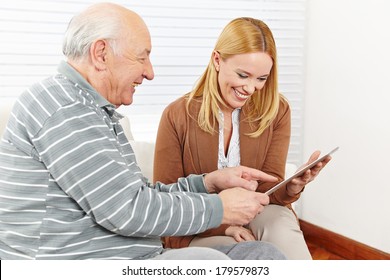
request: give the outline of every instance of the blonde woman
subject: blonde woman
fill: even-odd
[[[230,22],[223,30],[212,53],[209,64],[193,90],[172,103],[165,109],[160,122],[156,143],[154,166],[154,180],[166,183],[176,182],[178,178],[192,174],[200,174],[227,167],[243,165],[259,169],[280,179],[284,177],[286,161],[290,138],[290,110],[288,102],[278,91],[277,70],[277,53],[274,39],[271,31],[265,23],[257,19],[249,18],[237,18]],[[216,247],[244,241],[261,240],[274,244],[290,259],[312,259],[290,203],[298,199],[306,184],[314,178],[326,163],[324,162],[283,188],[270,195],[270,204],[250,223],[246,227],[224,225],[193,236],[168,237],[164,239],[166,247],[177,248],[191,246]],[[264,192],[273,186],[272,184],[259,182],[257,192]],[[319,153],[314,153],[308,162],[318,158]]]

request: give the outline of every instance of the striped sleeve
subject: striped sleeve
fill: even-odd
[[[51,116],[33,139],[33,144],[42,160],[62,190],[75,200],[79,206],[99,224],[112,232],[127,236],[168,235],[174,235],[193,234],[218,225],[221,221],[222,206],[219,198],[214,195],[207,195],[188,192],[192,186],[203,185],[198,178],[183,178],[178,183],[169,187],[160,185],[155,188],[149,188],[140,175],[134,172],[135,168],[122,156],[126,151],[121,149],[120,143],[97,114],[84,111],[86,107],[79,103],[75,103],[61,108]],[[171,193],[157,191],[170,188]],[[176,192],[180,190],[185,192]]]

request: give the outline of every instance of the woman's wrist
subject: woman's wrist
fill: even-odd
[[[288,185],[286,187],[286,191],[287,195],[291,196],[289,197],[294,197],[298,195],[303,192],[303,191],[305,188],[305,186],[303,186],[303,188],[297,192],[295,192],[291,191],[291,187],[290,189]]]

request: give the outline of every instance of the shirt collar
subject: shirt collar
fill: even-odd
[[[68,63],[62,60],[58,67],[58,72],[63,75],[83,90],[88,92],[94,99],[100,107],[103,107],[109,105],[110,105],[114,106],[108,101],[92,87],[84,77],[74,68]]]
[[[93,88],[83,76],[74,68],[68,63],[64,61],[61,61],[58,67],[58,72],[63,75],[69,80],[71,81],[77,86],[84,91],[88,92],[92,97],[99,107],[103,108],[109,115],[113,119],[120,119],[124,116],[116,111],[116,107],[107,100]]]

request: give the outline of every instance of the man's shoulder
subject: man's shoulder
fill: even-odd
[[[74,101],[77,93],[77,89],[74,84],[67,80],[64,76],[60,74],[56,74],[48,77],[30,86],[20,97],[26,101],[31,100],[39,101],[39,102],[44,104],[49,103],[53,103],[58,106],[62,106]]]
[[[46,78],[32,85],[21,94],[13,107],[12,112],[15,117],[31,129],[31,133],[33,133],[40,129],[47,120],[53,116],[58,111],[68,107],[72,107],[72,104],[81,103],[78,96],[78,91],[76,87],[61,75],[55,75]],[[33,122],[29,120],[33,118]]]

